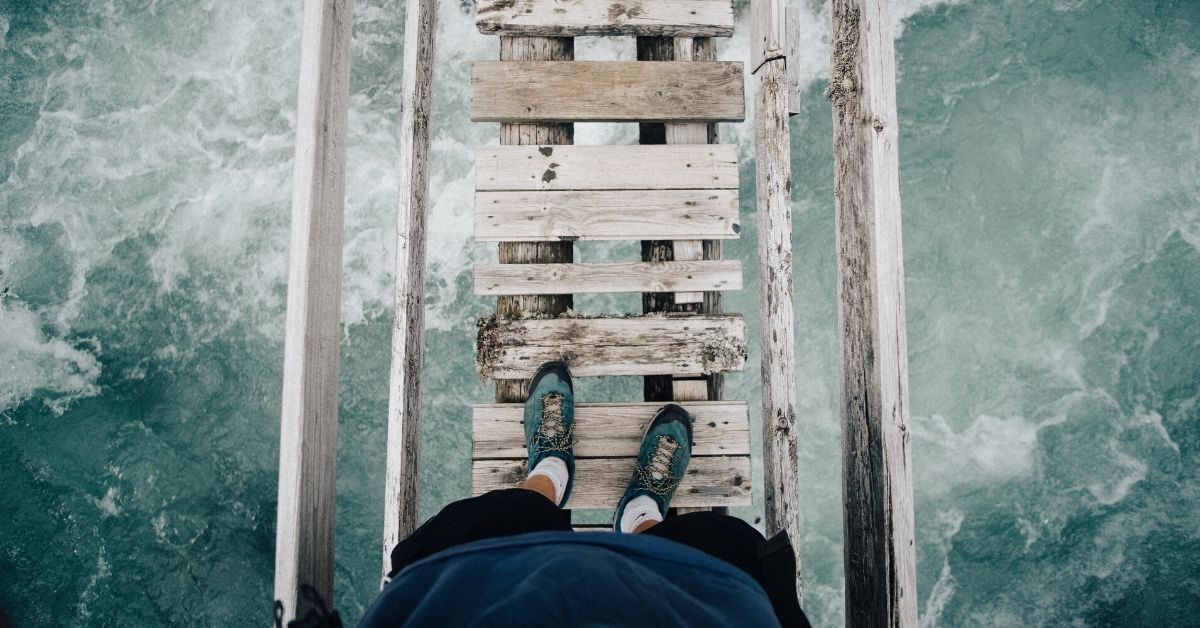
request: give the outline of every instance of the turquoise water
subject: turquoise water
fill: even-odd
[[[1200,325],[1200,2],[1138,0],[898,1],[902,30],[897,42],[921,623],[929,626],[1184,625],[1200,617]],[[21,625],[262,625],[270,617],[280,377],[300,2],[0,0],[0,603]],[[346,234],[342,395],[338,469],[337,605],[353,622],[377,587],[382,504],[392,219],[395,206],[402,4],[392,0],[362,0],[356,5]],[[490,310],[488,301],[470,296],[469,266],[495,254],[470,242],[471,145],[496,140],[496,127],[466,120],[467,61],[496,56],[496,40],[475,34],[464,3],[442,2],[436,108],[422,491],[422,515],[469,493],[467,405],[491,397],[472,369],[473,318]],[[817,625],[838,625],[842,612],[830,112],[823,99],[829,18],[820,5],[797,1],[803,24],[804,112],[793,119],[802,487],[807,605]],[[742,147],[745,200],[752,201],[749,124],[723,126],[723,138]],[[580,388],[591,400],[637,396],[638,382],[622,378]],[[582,40],[579,58],[629,58],[633,43]],[[632,141],[630,128],[581,125],[579,142]],[[752,370],[730,377],[728,396],[755,400],[758,390]],[[631,258],[634,247],[605,245],[582,248],[583,259]],[[730,310],[756,313],[754,276],[729,302]],[[585,311],[635,307],[625,297],[579,300]],[[749,227],[727,255],[752,259],[755,233]],[[745,29],[722,50],[722,58],[746,58]]]

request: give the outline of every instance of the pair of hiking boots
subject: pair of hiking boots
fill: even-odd
[[[671,499],[682,478],[690,460],[692,439],[692,417],[679,405],[667,404],[656,413],[645,430],[631,478],[617,507],[614,519],[614,530],[619,531],[626,504],[640,496],[650,497],[658,506],[660,513],[665,515]],[[540,462],[550,456],[561,458],[567,466],[569,478],[559,506],[563,508],[570,496],[575,473],[575,463],[573,451],[574,411],[573,387],[570,372],[564,362],[550,362],[540,367],[531,381],[524,414],[525,433],[529,456],[528,469],[532,470]]]

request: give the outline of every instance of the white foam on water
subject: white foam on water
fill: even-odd
[[[0,303],[0,329],[4,329],[4,338],[0,345],[0,411],[5,412],[37,393],[46,394],[46,406],[56,414],[61,414],[73,400],[97,394],[101,391],[96,383],[102,368],[93,352],[73,346],[64,340],[48,336],[43,331],[43,323],[37,314],[19,303]]]
[[[914,416],[911,421],[916,448],[920,448],[921,456],[915,466],[916,482],[925,494],[934,495],[943,494],[962,484],[990,484],[1014,479],[1031,473],[1034,467],[1034,455],[1037,445],[1037,434],[1041,426],[1024,417],[1002,417],[983,415],[976,417],[965,429],[955,430],[948,419],[939,414],[928,417]]]
[[[931,529],[922,530],[922,549],[931,550],[942,555],[942,565],[937,579],[928,595],[923,612],[919,614],[919,627],[924,628],[934,628],[940,624],[942,614],[954,596],[957,586],[952,571],[949,558],[953,543],[954,536],[958,533],[964,520],[964,514],[959,508],[938,511]]]

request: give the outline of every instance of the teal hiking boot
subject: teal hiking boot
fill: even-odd
[[[614,531],[620,532],[620,525],[626,506],[634,499],[641,496],[647,496],[657,504],[661,515],[665,516],[672,497],[681,481],[690,460],[693,432],[691,415],[677,404],[667,404],[655,414],[644,434],[633,475],[617,507],[614,518]]]
[[[524,421],[525,436],[528,449],[528,471],[532,471],[543,459],[551,456],[561,458],[567,466],[569,477],[559,507],[565,506],[570,496],[575,472],[575,461],[573,453],[574,404],[572,380],[567,365],[559,360],[542,365],[531,380],[524,412]]]

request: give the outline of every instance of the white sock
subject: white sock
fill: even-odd
[[[531,478],[536,475],[547,477],[553,484],[555,492],[555,503],[560,504],[564,495],[569,478],[569,472],[565,461],[559,457],[553,456],[547,456],[536,465],[533,470],[528,473],[528,477]]]
[[[626,504],[619,526],[622,533],[631,533],[640,525],[647,521],[662,522],[663,516],[656,502],[648,496],[643,495],[635,498]]]

